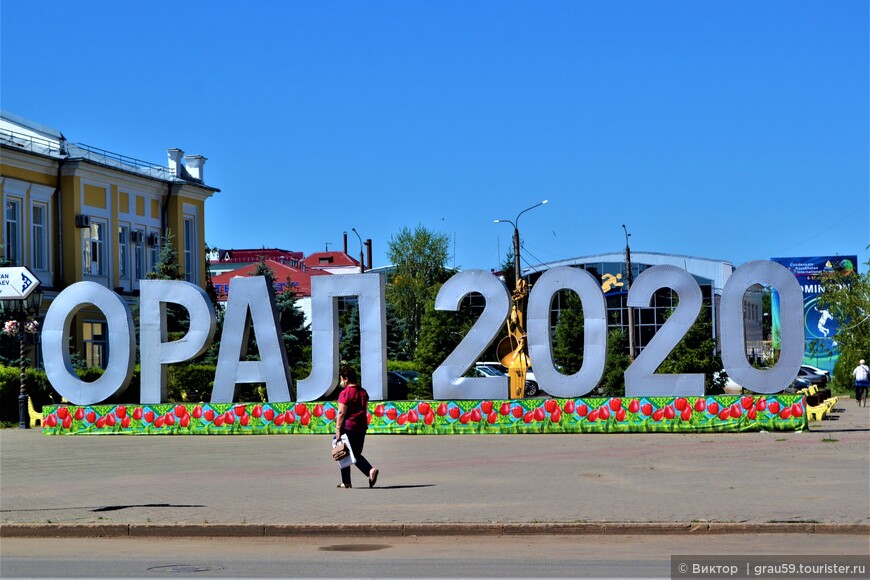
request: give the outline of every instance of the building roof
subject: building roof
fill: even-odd
[[[276,248],[261,248],[259,249],[217,249],[217,260],[211,260],[212,263],[237,263],[258,262],[262,259],[266,259],[278,261],[294,267],[299,267],[304,257],[304,253]]]
[[[359,267],[360,263],[356,260],[344,252],[332,251],[320,252],[313,253],[304,259],[303,264],[308,268],[316,269],[350,267]]]
[[[265,264],[273,271],[275,278],[276,293],[282,293],[292,289],[297,297],[311,297],[311,280],[312,276],[332,275],[328,272],[320,270],[305,270],[271,259],[266,259]],[[259,262],[243,266],[243,267],[214,276],[212,282],[217,292],[218,300],[226,300],[231,279],[240,276],[251,276],[258,266]]]

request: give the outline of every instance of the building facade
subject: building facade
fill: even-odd
[[[149,163],[86,145],[67,142],[61,132],[4,111],[0,115],[0,192],[4,209],[2,239],[5,263],[27,267],[39,278],[44,295],[43,312],[62,289],[81,281],[93,281],[114,290],[132,304],[138,300],[139,283],[158,264],[163,237],[168,236],[176,251],[185,280],[204,287],[206,280],[204,234],[205,202],[218,190],[204,182],[205,156],[185,156],[180,149],[169,149],[167,167]],[[73,349],[91,366],[105,366],[107,359],[106,323],[99,312],[84,310],[73,325]]]

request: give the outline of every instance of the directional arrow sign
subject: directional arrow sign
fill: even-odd
[[[39,286],[40,282],[38,278],[26,267],[0,267],[0,299],[5,300],[22,300],[26,298]]]

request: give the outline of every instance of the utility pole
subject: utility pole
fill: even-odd
[[[356,234],[359,240],[360,246],[360,273],[364,273],[365,269],[365,266],[363,250],[363,244],[362,239],[360,235],[354,227],[352,227],[352,231]]]
[[[628,293],[626,294],[626,302],[628,313],[628,320],[629,332],[628,330],[630,360],[634,362],[635,356],[635,337],[634,308],[627,305],[628,299]],[[626,242],[625,253],[627,276],[627,292],[630,288],[632,283],[632,275],[631,260],[629,242],[629,238],[631,234],[627,232],[626,226],[622,224],[625,234]]]

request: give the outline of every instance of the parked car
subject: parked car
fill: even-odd
[[[821,374],[813,371],[805,365],[802,365],[797,376],[802,379],[806,380],[813,384],[820,386],[826,385],[828,381],[828,376],[825,374]]]
[[[506,376],[508,370],[505,366],[497,362],[477,362],[474,369],[481,369],[482,375],[478,374],[477,376]],[[534,374],[530,367],[526,372],[525,393],[525,397],[533,397],[544,393],[539,387]]]
[[[813,383],[807,380],[800,377],[797,377],[783,392],[788,394],[792,394],[796,393],[802,389],[810,387]]]
[[[813,373],[817,374],[822,375],[826,378],[826,382],[830,382],[831,376],[829,371],[816,367],[809,365],[803,364],[805,365],[801,365],[801,368]]]

